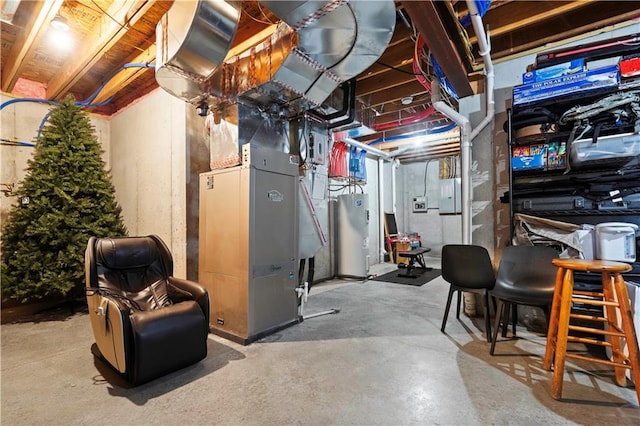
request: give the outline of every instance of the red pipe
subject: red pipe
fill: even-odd
[[[417,79],[426,90],[431,94],[431,86],[430,82],[426,79],[422,73],[421,67],[419,65],[419,54],[422,50],[424,45],[424,40],[421,34],[418,34],[418,37],[416,41],[416,46],[414,50],[413,65],[413,71]]]
[[[379,131],[391,128],[415,123],[425,119],[432,115],[435,111],[435,107],[431,106],[424,111],[415,115],[394,121],[377,124],[373,126],[375,131]],[[413,71],[419,83],[431,94],[431,83],[425,78],[419,65],[419,52],[422,51],[424,44],[424,39],[420,33],[416,41],[416,46],[414,50],[413,65]]]
[[[412,116],[406,118],[384,123],[376,124],[373,127],[375,131],[379,131],[387,129],[406,125],[415,123],[423,120],[429,117],[435,112],[435,108],[431,104],[427,109],[423,111]]]

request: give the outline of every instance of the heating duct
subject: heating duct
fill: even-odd
[[[220,0],[202,0],[197,2],[189,1],[176,1],[156,26],[157,55],[156,60],[156,80],[165,91],[188,102],[194,103],[202,99],[204,83],[224,60],[236,32],[240,16],[239,6]]]
[[[202,0],[197,2],[176,2],[157,26],[158,56],[156,70],[156,78],[160,86],[170,93],[190,103],[197,104],[204,100],[214,109],[237,102],[239,96],[259,105],[284,104],[291,110],[305,110],[320,106],[339,84],[361,73],[382,55],[392,36],[395,24],[395,5],[392,0],[374,1],[359,0],[311,1],[260,1],[282,21],[273,35],[257,45],[238,55],[224,59],[236,30],[239,16],[239,5],[221,0]]]

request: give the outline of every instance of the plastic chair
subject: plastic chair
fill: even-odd
[[[489,305],[489,292],[495,285],[495,275],[493,267],[488,251],[483,247],[475,245],[456,245],[452,244],[443,246],[441,261],[442,278],[450,283],[450,287],[444,315],[440,332],[444,333],[452,298],[454,293],[458,292],[456,316],[459,320],[461,301],[461,291],[483,294],[484,304],[484,316],[487,340],[491,343],[491,331]]]
[[[497,301],[496,313],[490,352],[493,356],[497,339],[497,335],[503,313],[508,317],[509,308],[513,308],[513,328],[512,332],[514,336],[517,322],[516,305],[538,306],[544,310],[547,320],[549,319],[549,308],[552,302],[555,284],[556,270],[551,261],[558,256],[558,252],[553,248],[546,246],[509,246],[504,249],[500,263],[495,284],[491,294]],[[506,336],[507,321],[504,320],[503,336]]]

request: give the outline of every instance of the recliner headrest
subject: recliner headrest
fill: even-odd
[[[104,238],[98,240],[96,251],[103,264],[109,268],[114,269],[124,269],[139,268],[148,266],[158,259],[158,251],[155,243],[150,237],[124,237],[120,238]]]

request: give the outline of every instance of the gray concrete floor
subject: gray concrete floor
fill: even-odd
[[[448,285],[441,277],[421,287],[371,281],[331,281],[313,288],[304,314],[339,308],[340,313],[312,318],[245,347],[210,334],[208,357],[202,362],[136,388],[130,388],[99,361],[94,359],[89,349],[93,341],[87,314],[39,316],[32,321],[2,325],[1,335],[1,421],[3,425],[148,425],[181,425],[204,424],[228,425],[343,424],[369,425],[440,424],[463,425],[506,424],[523,425],[556,424],[640,424],[640,412],[634,389],[615,386],[610,369],[596,364],[579,366],[568,361],[562,402],[550,398],[551,373],[542,370],[545,337],[518,327],[518,339],[499,342],[493,358],[483,335],[481,318],[450,317],[445,335],[439,331]],[[393,265],[377,266],[380,274]]]

